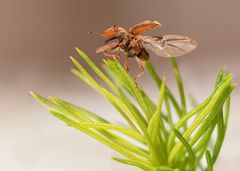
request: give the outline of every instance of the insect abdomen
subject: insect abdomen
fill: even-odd
[[[145,61],[149,59],[149,53],[144,49],[146,48],[142,48],[140,52],[137,56],[139,59],[144,60],[145,60]]]

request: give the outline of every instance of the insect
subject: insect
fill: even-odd
[[[153,36],[143,36],[142,33],[154,28],[160,27],[161,26],[160,22],[147,20],[134,26],[127,30],[119,26],[115,25],[107,29],[101,33],[89,32],[90,33],[99,35],[105,39],[104,45],[96,49],[96,53],[102,53],[107,56],[111,57],[115,60],[119,60],[120,52],[122,52],[127,55],[124,64],[125,69],[129,72],[128,61],[129,58],[135,58],[141,70],[139,74],[135,78],[135,80],[139,79],[143,74],[145,70],[144,66],[144,62],[149,59],[149,55],[148,50],[152,51],[154,53],[158,56],[165,57],[178,57],[188,53],[195,49],[197,45],[196,41],[188,37],[184,36],[175,35]]]

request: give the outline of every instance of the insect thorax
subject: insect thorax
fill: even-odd
[[[135,45],[137,45],[135,41],[135,37],[130,33],[125,33],[127,34],[121,35],[119,42],[120,40],[120,42],[119,46],[122,51],[129,57],[135,57],[141,52],[140,48]]]

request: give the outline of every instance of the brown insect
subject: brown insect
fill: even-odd
[[[147,20],[134,26],[127,31],[127,30],[119,26],[115,25],[107,29],[101,33],[89,32],[95,34],[102,36],[105,40],[104,45],[96,50],[96,53],[102,53],[107,56],[111,57],[115,60],[119,60],[120,50],[126,54],[126,58],[124,64],[124,66],[127,71],[129,70],[128,65],[128,58],[135,58],[138,64],[142,71],[135,77],[135,80],[142,76],[145,70],[144,65],[144,61],[149,60],[149,53],[146,51],[149,50],[157,55],[163,57],[176,57],[181,56],[191,51],[196,48],[197,44],[194,40],[188,37],[184,36],[175,35],[153,36],[144,36],[140,34],[154,28],[162,26],[159,22],[155,21],[151,21]]]

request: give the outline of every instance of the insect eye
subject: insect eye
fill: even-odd
[[[162,39],[162,43],[166,44],[167,42],[167,40],[166,39]]]

